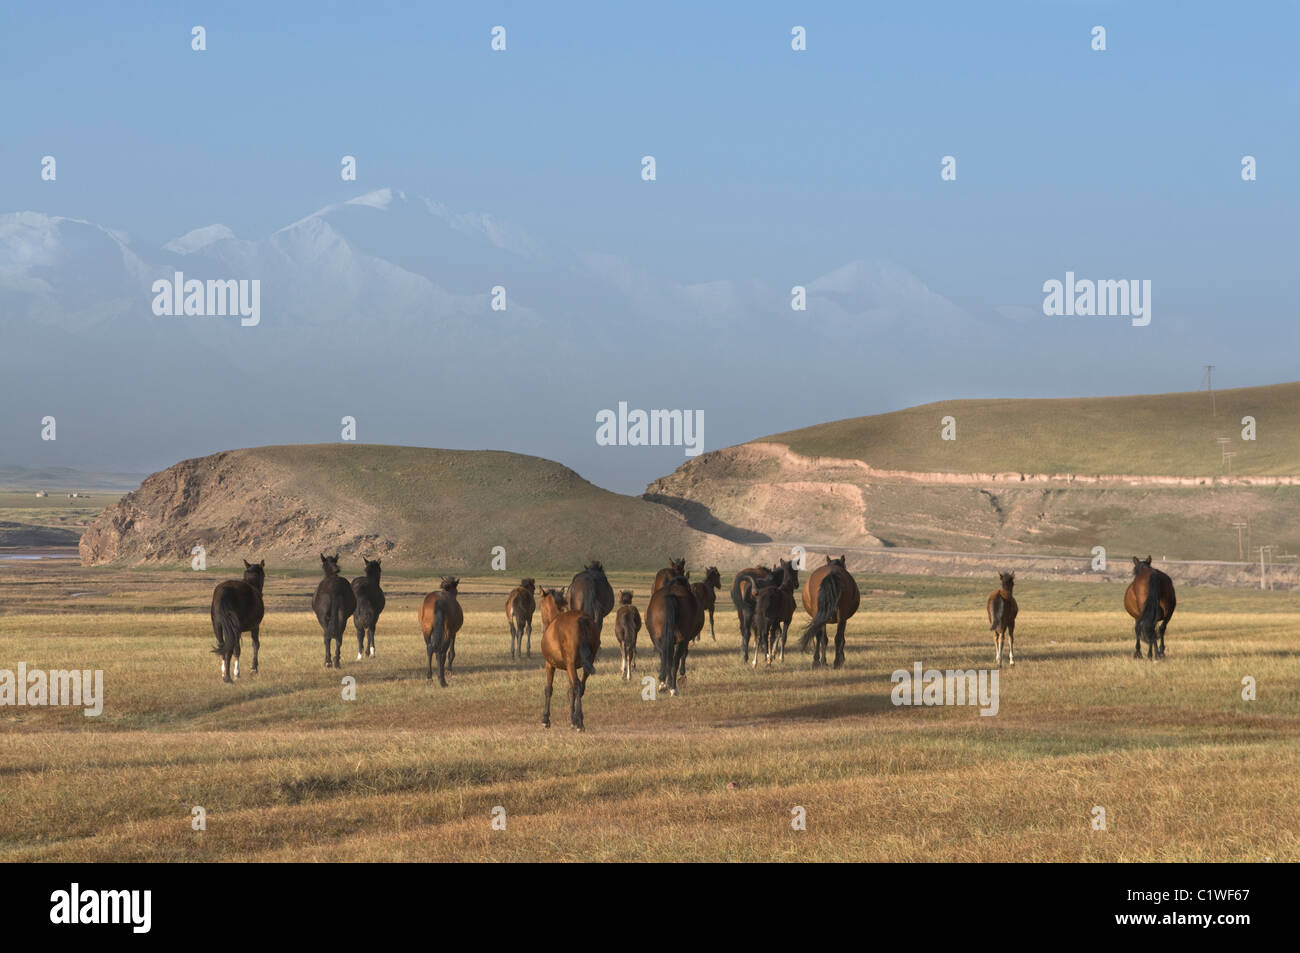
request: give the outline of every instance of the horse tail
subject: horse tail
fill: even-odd
[[[434,615],[434,623],[432,633],[432,645],[435,652],[441,651],[446,627],[446,608],[442,599],[438,599],[435,604]]]
[[[1148,643],[1156,641],[1155,627],[1159,616],[1161,597],[1163,593],[1164,577],[1153,569],[1147,576],[1148,589],[1147,598],[1141,614],[1138,620],[1138,628],[1141,640]]]
[[[592,648],[592,636],[594,636],[594,624],[590,619],[579,618],[579,636],[578,653],[581,666],[588,676],[595,674],[594,659]]]
[[[228,651],[232,652],[240,637],[241,627],[233,591],[227,587],[222,593],[217,605],[212,609],[212,620],[217,644],[212,650],[213,654],[223,655]]]
[[[598,612],[596,587],[594,582],[585,588],[583,595],[582,604],[580,611],[586,614],[593,620],[597,618]]]
[[[677,609],[675,596],[666,593],[664,604],[663,626],[661,632],[660,644],[661,664],[665,666],[664,671],[669,672],[673,664],[675,649],[675,634]]]
[[[991,620],[990,631],[997,631],[1001,624],[1005,602],[1000,593],[996,593],[991,600]]]
[[[815,633],[826,624],[830,617],[837,611],[839,600],[843,590],[843,583],[837,573],[830,573],[822,580],[818,591],[816,612],[801,635],[800,644],[801,650],[806,650]]]

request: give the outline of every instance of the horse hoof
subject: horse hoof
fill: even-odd
[[[369,656],[374,658],[376,653],[374,647],[370,647],[368,651]]]
[[[550,721],[545,720],[541,722],[544,729],[549,729],[550,725]]]
[[[362,661],[364,656],[360,653],[358,653],[356,659],[358,661]]]

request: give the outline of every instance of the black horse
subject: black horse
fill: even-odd
[[[370,657],[375,655],[375,629],[377,621],[385,606],[385,597],[380,585],[381,569],[381,560],[371,561],[363,558],[365,570],[365,575],[353,579],[351,584],[356,600],[356,606],[353,618],[358,644],[357,660],[362,660],[367,650]]]
[[[594,621],[597,637],[601,633],[604,617],[613,610],[615,602],[613,590],[599,561],[592,561],[573,577],[567,593],[567,601],[570,609],[585,612]]]
[[[320,554],[324,575],[315,592],[311,605],[322,628],[325,648],[325,667],[339,668],[342,639],[348,620],[356,610],[357,600],[351,585],[339,575],[338,553],[331,557]],[[332,664],[330,656],[331,641],[336,642]]]
[[[211,607],[211,619],[217,644],[212,651],[222,657],[222,680],[228,684],[238,677],[241,633],[249,630],[254,650],[252,671],[255,675],[258,670],[259,629],[264,614],[263,592],[265,560],[254,565],[244,560],[245,569],[242,580],[228,580],[216,586],[213,593]]]
[[[760,652],[764,655],[767,664],[771,664],[779,649],[780,661],[784,660],[785,647],[795,608],[794,593],[798,585],[798,572],[790,561],[782,560],[774,575],[781,579],[777,585],[764,587],[758,590],[755,599],[754,623],[755,627],[755,652],[752,665],[756,666]]]

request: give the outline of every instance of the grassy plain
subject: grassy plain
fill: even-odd
[[[643,701],[640,684],[621,682],[611,624],[586,699],[586,733],[568,731],[563,688],[557,683],[553,729],[541,729],[540,624],[530,661],[510,661],[502,604],[513,579],[468,577],[462,585],[466,619],[449,688],[426,685],[415,609],[432,578],[388,573],[375,659],[358,662],[346,642],[342,671],[325,670],[319,629],[308,608],[315,575],[271,573],[259,676],[249,676],[250,646],[244,642],[244,677],[234,686],[221,683],[206,610],[211,587],[227,574],[0,563],[0,668],[100,668],[107,698],[97,719],[74,709],[0,707],[0,858],[8,860],[797,860],[974,861],[1300,860],[1300,653],[1300,605],[1293,593],[1183,587],[1163,663],[1136,662],[1119,583],[1021,582],[1016,666],[1001,671],[998,714],[983,718],[974,707],[895,707],[889,673],[913,666],[972,669],[993,662],[980,581],[911,577],[862,577],[863,608],[850,624],[846,667],[813,672],[795,647],[773,671],[741,666],[735,616],[721,592],[715,644],[704,632],[681,697]],[[633,587],[644,612],[649,575],[613,575],[614,588]],[[657,671],[643,632],[637,677]],[[356,677],[356,701],[343,700],[342,676]],[[207,830],[191,830],[195,805],[206,810]],[[1241,698],[1246,675],[1257,680],[1257,700]],[[807,830],[791,829],[795,807],[806,809]],[[1106,808],[1106,831],[1091,828],[1096,806]],[[505,808],[506,830],[493,830],[492,811]]]

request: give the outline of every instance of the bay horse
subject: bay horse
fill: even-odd
[[[603,628],[603,618],[614,608],[614,594],[600,561],[592,561],[574,576],[567,591],[567,599],[570,609],[584,612],[591,617],[595,624],[598,636]]]
[[[777,653],[777,634],[780,633],[780,660],[783,661],[789,626],[792,622],[795,606],[794,593],[798,585],[798,572],[791,561],[782,560],[779,568],[781,579],[779,585],[763,587],[755,595],[755,652],[752,664],[755,668],[760,650],[765,654],[767,665],[771,664]]]
[[[826,665],[827,643],[826,624],[837,623],[834,669],[840,668],[844,661],[845,629],[847,621],[857,610],[860,604],[860,594],[855,580],[846,568],[846,557],[842,555],[836,559],[826,556],[826,564],[812,572],[803,591],[802,598],[805,611],[813,618],[801,636],[800,648],[806,651],[810,642],[815,642],[813,666]]]
[[[426,678],[431,681],[433,677],[433,659],[436,654],[438,661],[438,678],[441,686],[446,688],[445,668],[449,668],[448,656],[454,659],[454,646],[456,635],[463,624],[463,612],[458,601],[458,578],[450,576],[442,578],[439,590],[427,594],[419,610],[419,622],[425,642],[428,665]]]
[[[244,571],[242,580],[227,580],[214,587],[211,605],[211,618],[216,644],[212,652],[222,657],[222,682],[229,683],[238,678],[241,635],[242,631],[250,631],[253,647],[252,673],[258,673],[259,627],[264,615],[263,589],[265,576],[265,560],[253,565],[244,559]]]
[[[558,614],[547,624],[542,637],[541,650],[545,665],[545,685],[542,724],[544,728],[550,728],[550,706],[556,669],[563,669],[568,676],[571,729],[584,731],[582,703],[587,678],[595,673],[594,662],[600,647],[599,633],[595,621],[583,611],[567,610]]]
[[[995,633],[996,662],[1000,669],[1004,638],[1009,639],[1008,646],[1009,663],[1014,667],[1014,633],[1015,623],[1018,612],[1018,604],[1013,596],[1014,580],[1014,572],[1008,573],[999,572],[1000,588],[988,596],[986,610],[990,623],[990,631]]]
[[[543,629],[547,626],[555,616],[566,610],[567,606],[566,597],[562,589],[549,589],[543,588],[541,597],[536,601],[541,615]]]
[[[712,640],[716,642],[716,634],[714,628],[714,611],[716,604],[716,591],[721,588],[720,574],[716,566],[707,567],[704,583],[691,583],[692,590],[702,613],[707,612]],[[701,621],[701,633],[703,620],[702,616]]]
[[[703,616],[690,585],[684,576],[677,575],[651,596],[646,615],[646,628],[660,656],[659,688],[668,688],[670,695],[677,695],[678,680],[685,681],[687,656],[690,642],[702,629]]]
[[[524,639],[526,631],[528,654],[531,658],[531,636],[532,620],[536,605],[534,594],[536,587],[534,578],[523,578],[518,586],[512,589],[508,596],[505,608],[510,631],[511,643],[511,659],[524,657]]]
[[[352,586],[339,574],[338,553],[330,558],[321,553],[320,557],[324,575],[313,596],[312,606],[317,619],[322,628],[325,648],[325,667],[339,668],[342,639],[349,619],[356,610],[357,602]],[[330,657],[331,642],[336,643],[332,664]]]
[[[356,600],[356,607],[353,617],[357,638],[358,648],[357,661],[362,660],[367,650],[370,657],[375,657],[375,645],[374,640],[377,621],[385,606],[385,597],[380,584],[381,570],[381,560],[371,561],[363,557],[365,575],[353,579],[351,584]]]
[[[638,610],[633,603],[633,591],[623,590],[620,594],[620,603],[617,609],[615,631],[622,653],[621,673],[623,680],[628,681],[635,668],[637,636],[642,626],[642,619]]]
[[[652,588],[652,593],[658,590],[669,581],[676,576],[685,574],[685,567],[686,561],[685,557],[678,559],[673,559],[669,557],[669,566],[662,569],[657,572]]]
[[[1152,566],[1152,557],[1148,556],[1144,561],[1133,556],[1133,580],[1125,593],[1124,604],[1129,615],[1135,619],[1135,645],[1134,658],[1142,658],[1141,645],[1144,641],[1148,644],[1148,659],[1153,660],[1165,657],[1165,631],[1176,607],[1176,598],[1173,583],[1168,575]]]

